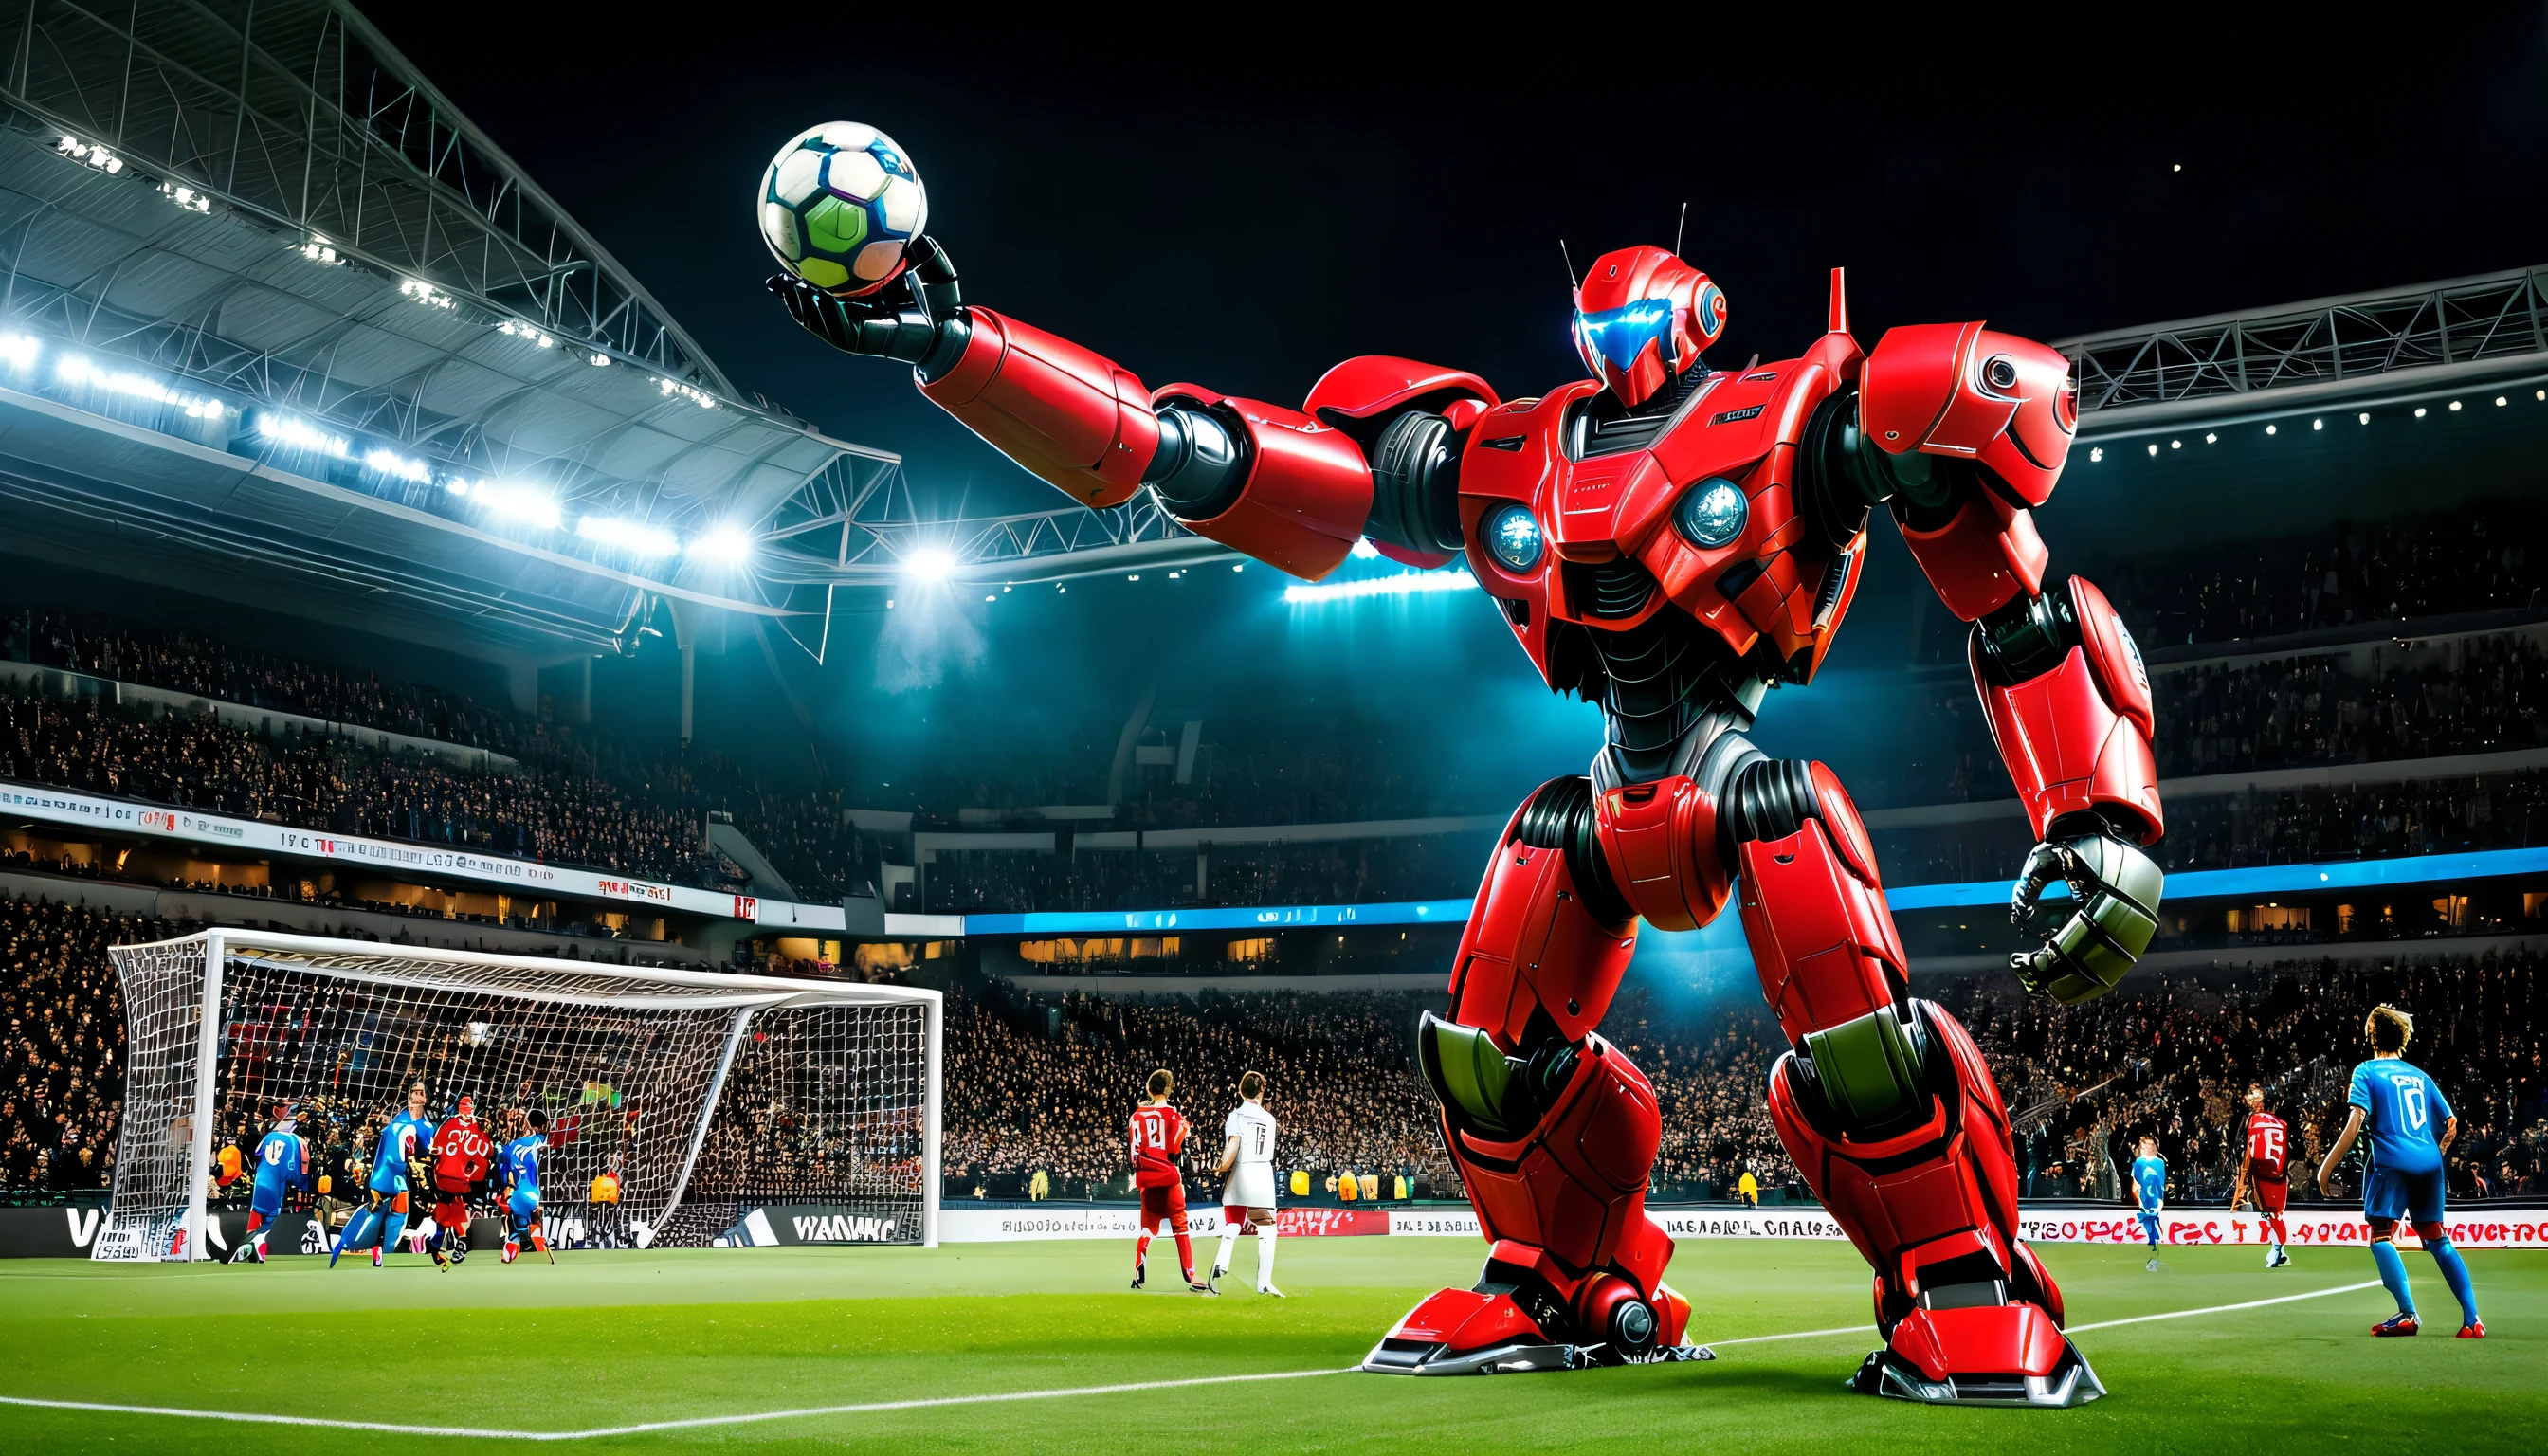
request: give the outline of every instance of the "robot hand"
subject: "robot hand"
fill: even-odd
[[[2029,991],[2048,992],[2064,1005],[2089,1001],[2110,991],[2147,948],[2153,936],[2163,882],[2162,871],[2140,848],[2101,822],[2067,834],[2058,826],[2031,853],[2012,892],[2011,921],[2022,928],[2033,923],[2043,891],[2056,876],[2068,882],[2074,901],[2074,911],[2036,951],[2014,955],[2010,964]]]
[[[964,318],[959,281],[951,259],[931,236],[916,236],[906,252],[907,266],[874,292],[846,299],[784,272],[768,278],[766,287],[780,298],[797,323],[832,346],[853,354],[899,360],[919,367],[929,376],[959,357],[970,328]]]

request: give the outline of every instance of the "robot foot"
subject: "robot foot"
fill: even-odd
[[[1886,1346],[1869,1354],[1850,1383],[1857,1392],[1930,1404],[2063,1408],[2082,1405],[2107,1393],[2091,1368],[2043,1308],[2023,1303],[1941,1310],[1916,1309],[1896,1325]]]
[[[1364,1372],[1431,1376],[1580,1369],[1630,1364],[1714,1360],[1714,1351],[1702,1345],[1647,1343],[1641,1347],[1615,1340],[1582,1343],[1554,1336],[1507,1293],[1485,1290],[1443,1290],[1420,1304],[1372,1349],[1360,1367]],[[1642,1327],[1654,1327],[1650,1318]]]

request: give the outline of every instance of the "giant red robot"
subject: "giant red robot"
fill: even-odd
[[[1346,359],[1295,409],[1178,383],[1151,390],[1122,366],[1017,319],[963,302],[945,251],[922,237],[904,273],[858,299],[772,279],[800,323],[844,350],[911,363],[923,393],[1022,466],[1090,506],[1112,506],[1146,489],[1191,530],[1303,578],[1324,577],[1361,541],[1417,568],[1464,559],[1551,688],[1599,703],[1607,736],[1588,774],[1553,778],[1516,810],[1496,849],[1450,975],[1451,1015],[1420,1027],[1421,1069],[1441,1104],[1442,1133],[1492,1248],[1478,1284],[1425,1299],[1378,1343],[1363,1368],[1419,1375],[1547,1368],[1684,1357],[1690,1303],[1663,1281],[1675,1243],[1643,1208],[1661,1129],[1653,1085],[1597,1029],[1629,962],[1640,920],[1670,932],[1704,926],[1736,898],[1765,993],[1793,1048],[1770,1072],[1769,1106],[1786,1150],[1870,1266],[1881,1346],[1857,1372],[1859,1390],[1927,1402],[2062,1406],[2103,1394],[2064,1334],[2061,1295],[2018,1233],[2018,1187],[2008,1113],[1972,1040],[1942,1008],[1913,996],[1866,831],[1839,779],[1821,763],[1769,758],[1745,736],[1767,689],[1811,681],[1860,584],[1872,508],[1885,507],[1946,606],[1970,625],[1969,668],[2038,839],[2012,896],[2020,924],[2056,877],[2074,894],[2072,913],[2014,967],[2028,987],[2072,1003],[2109,991],[2151,940],[2162,877],[2142,849],[2160,836],[2146,672],[2105,595],[2083,579],[2052,580],[2030,511],[2050,497],[2075,429],[2075,391],[2061,354],[1974,322],[1894,327],[1866,353],[1850,334],[1838,269],[1825,333],[1798,358],[1722,372],[1701,361],[1727,322],[1726,297],[1706,275],[1661,247],[1629,247],[1596,259],[1576,290],[1575,340],[1592,377],[1509,402],[1473,374],[1389,356]]]

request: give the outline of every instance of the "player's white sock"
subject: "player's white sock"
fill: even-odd
[[[1278,1226],[1270,1221],[1257,1225],[1257,1286],[1260,1291],[1271,1289],[1275,1254],[1275,1242],[1278,1230]]]
[[[1228,1270],[1241,1224],[1225,1222],[1213,1267],[1213,1275],[1217,1278]]]

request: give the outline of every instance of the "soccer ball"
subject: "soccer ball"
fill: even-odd
[[[890,137],[862,123],[835,122],[807,130],[782,146],[764,173],[759,196],[760,227],[766,243],[784,268],[818,287],[853,296],[888,281],[900,267],[908,241],[924,229],[927,218],[926,190],[905,153]]]

